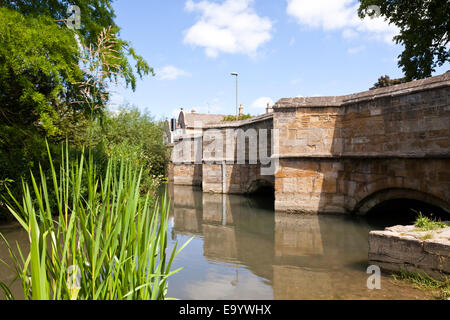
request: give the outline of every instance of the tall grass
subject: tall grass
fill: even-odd
[[[423,290],[428,290],[432,292],[436,298],[442,300],[446,300],[450,299],[450,276],[445,276],[440,280],[435,279],[426,274],[423,274],[415,272],[407,272],[403,270],[399,270],[401,271],[392,274],[394,279],[407,281],[413,284],[417,288]]]
[[[67,145],[63,153],[60,169],[55,170],[49,149],[52,186],[48,186],[46,177],[41,169],[39,180],[31,174],[31,186],[22,182],[24,194],[22,201],[18,201],[11,193],[8,208],[17,220],[28,233],[30,244],[29,254],[24,253],[18,244],[14,249],[6,242],[13,262],[11,266],[21,282],[25,299],[83,300],[138,299],[166,299],[169,277],[180,270],[170,270],[174,258],[187,243],[179,248],[177,242],[171,253],[167,253],[167,234],[169,203],[165,194],[155,206],[151,207],[149,195],[142,199],[140,187],[142,171],[123,160],[109,160],[104,176],[98,176],[92,157],[85,158],[84,154],[74,162],[70,160]],[[57,208],[51,208],[49,198],[49,188],[53,188],[56,194]],[[7,284],[1,283],[0,287],[8,299],[14,299]]]

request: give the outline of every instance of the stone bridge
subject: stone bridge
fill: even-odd
[[[250,193],[263,186],[272,186],[275,191],[275,211],[307,213],[365,213],[382,202],[393,199],[415,199],[437,206],[450,213],[450,73],[399,85],[343,96],[281,99],[263,115],[242,121],[222,122],[223,115],[204,115],[182,111],[179,118],[168,131],[173,141],[172,161],[169,167],[169,178],[176,185],[200,185],[204,192],[221,193]]]

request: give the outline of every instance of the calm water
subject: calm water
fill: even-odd
[[[381,290],[368,290],[366,285],[367,277],[368,233],[373,228],[363,219],[340,216],[310,216],[279,214],[273,212],[273,200],[269,198],[249,198],[241,196],[205,194],[191,187],[171,186],[169,193],[173,200],[169,229],[170,247],[176,242],[183,243],[192,237],[192,241],[175,260],[173,268],[185,267],[169,280],[168,296],[180,299],[306,299],[422,299],[431,298],[424,293],[405,284],[400,284],[385,276],[381,279]],[[17,241],[26,247],[27,235],[15,224],[0,227],[1,231],[11,243]],[[4,267],[0,265],[0,280],[11,280],[13,274]],[[10,259],[4,245],[0,243],[0,259]],[[13,292],[20,293],[20,288],[16,285]]]

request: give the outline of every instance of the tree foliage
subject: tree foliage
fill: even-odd
[[[446,0],[360,0],[360,6],[358,12],[360,17],[371,16],[375,14],[369,7],[375,5],[380,7],[381,15],[386,18],[388,22],[397,26],[401,33],[393,38],[395,42],[404,46],[404,50],[399,56],[398,66],[402,68],[407,81],[425,78],[431,76],[437,66],[441,66],[450,60],[449,32],[450,28],[450,3]]]
[[[126,105],[121,107],[118,112],[107,112],[101,122],[97,120],[94,132],[94,136],[97,153],[105,155],[105,160],[111,157],[119,157],[135,163],[138,167],[142,167],[144,171],[143,178],[143,183],[144,191],[153,190],[156,182],[157,185],[164,176],[169,155],[168,149],[164,143],[164,130],[163,123],[154,120],[148,113],[140,112],[137,108]]]
[[[78,114],[82,106],[68,103],[76,99],[77,89],[74,83],[83,79],[83,74],[78,65],[78,45],[71,32],[63,31],[50,17],[40,16],[30,18],[10,9],[0,8],[0,169],[0,181],[9,181],[0,183],[0,193],[4,192],[7,185],[14,191],[19,190],[21,178],[32,170],[38,170],[39,160],[45,158],[45,137],[56,137],[62,135],[63,125],[59,122],[69,114]],[[4,207],[0,196],[0,216]],[[76,121],[70,121],[76,126]]]
[[[387,87],[398,84],[404,83],[406,82],[405,78],[392,79],[387,75],[384,76],[381,76],[378,80],[378,82],[374,84],[374,87],[370,88],[371,90],[379,88]]]
[[[154,72],[143,59],[135,53],[130,44],[119,37],[119,28],[114,22],[115,16],[109,0],[48,0],[44,1],[28,0],[18,0],[12,1],[0,0],[0,218],[5,207],[1,197],[7,185],[14,194],[20,197],[21,179],[28,177],[30,172],[39,173],[41,163],[43,172],[48,171],[45,149],[47,139],[57,162],[60,150],[59,142],[68,139],[73,147],[80,147],[89,140],[88,128],[100,121],[109,99],[108,88],[103,81],[122,79],[134,89],[136,84],[136,78]],[[68,17],[67,10],[70,4],[78,5],[81,9],[81,30],[71,30],[62,21]],[[98,147],[95,151],[99,159],[105,156],[105,151]],[[136,64],[131,66],[132,58]],[[74,148],[73,153],[80,151]]]
[[[111,27],[112,33],[117,35],[118,41],[114,49],[117,51],[117,55],[120,59],[120,74],[124,77],[127,86],[130,85],[134,91],[136,84],[136,76],[129,61],[129,57],[135,60],[134,71],[141,77],[150,73],[153,74],[153,70],[142,57],[135,52],[130,43],[124,40],[119,38],[120,29],[114,21],[115,15],[112,5],[113,0],[38,0],[0,0],[0,7],[8,8],[19,12],[28,17],[47,17],[53,19],[53,23],[59,22],[63,26],[63,21],[69,17],[67,10],[71,5],[75,5],[80,8],[81,16],[81,28],[76,30],[80,40],[85,46],[95,43],[103,29]]]
[[[83,74],[78,65],[78,48],[76,40],[70,32],[61,32],[61,28],[48,17],[42,16],[31,19],[11,10],[0,8],[0,66],[0,96],[1,124],[11,126],[19,130],[35,126],[41,128],[51,136],[56,135],[59,130],[55,124],[59,117],[58,113],[63,102],[69,102],[74,99],[77,91],[74,83],[83,79]]]

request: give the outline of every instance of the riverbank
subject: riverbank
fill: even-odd
[[[369,263],[380,267],[383,271],[393,273],[394,278],[404,280],[411,283],[417,288],[428,291],[436,297],[440,299],[448,299],[450,296],[450,226],[446,223],[429,223],[423,226],[417,224],[408,226],[396,226],[387,228],[382,231],[372,231],[369,235]]]

